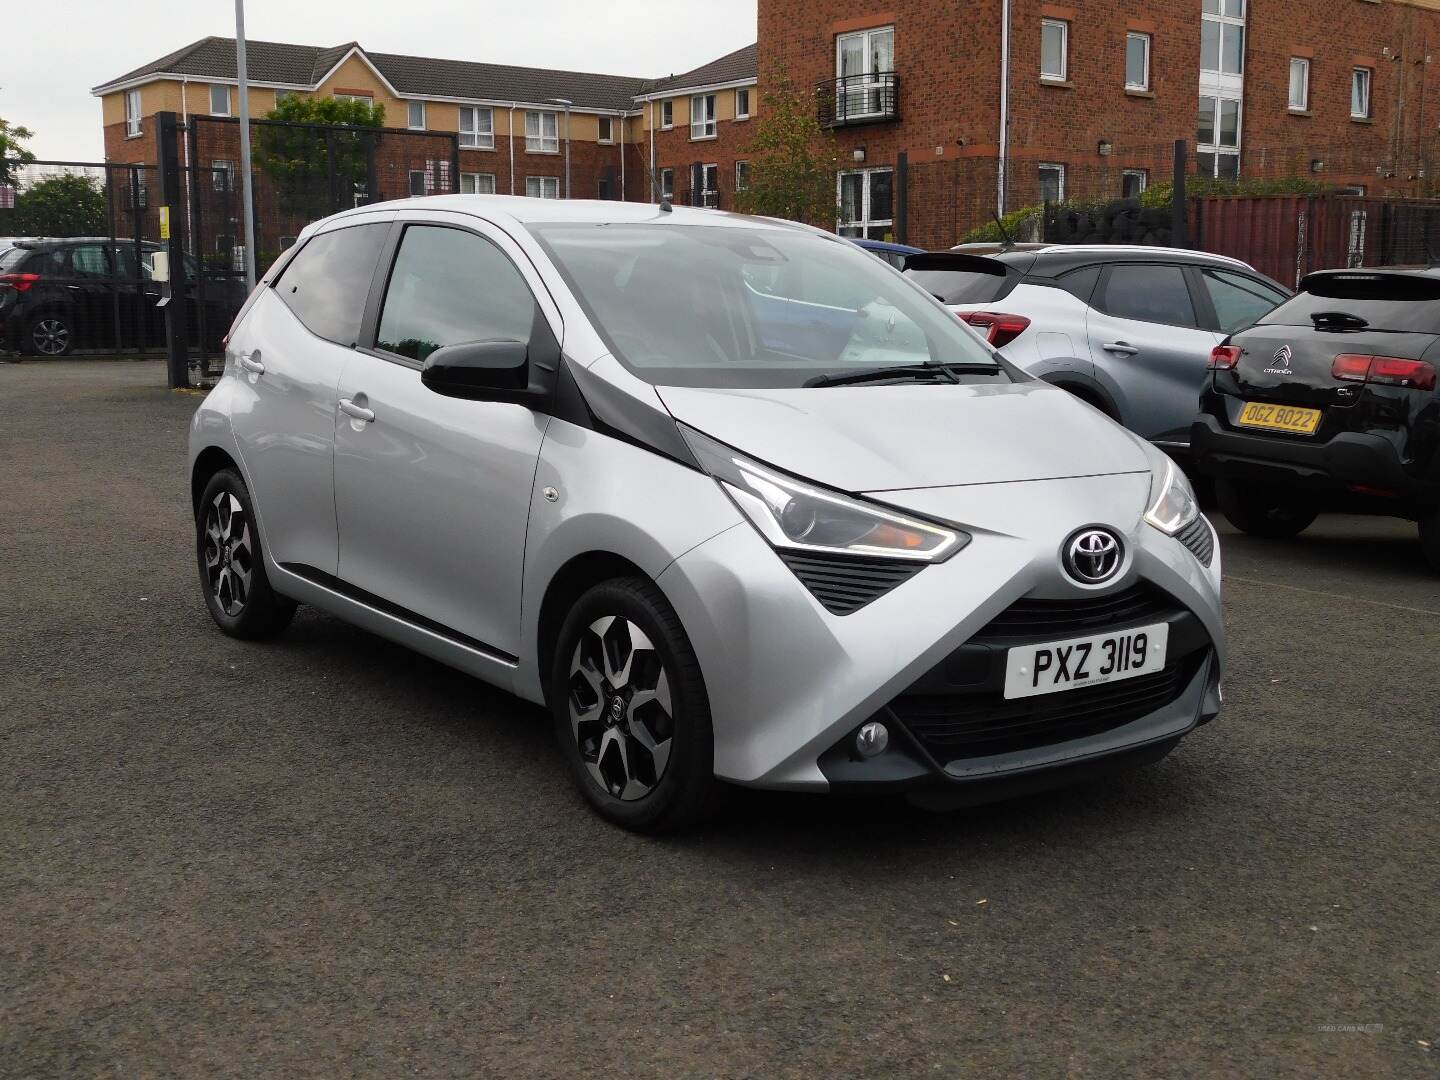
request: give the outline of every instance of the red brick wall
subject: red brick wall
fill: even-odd
[[[744,120],[722,119],[717,121],[715,138],[692,141],[684,99],[678,99],[674,108],[675,125],[671,130],[655,130],[655,169],[657,180],[661,169],[670,168],[674,170],[674,189],[677,200],[682,200],[691,187],[690,170],[695,163],[718,165],[719,208],[727,210],[735,210],[735,162],[748,159],[756,122],[754,118]],[[648,163],[650,147],[648,131],[641,151]],[[752,113],[760,107],[752,88]],[[720,94],[733,94],[732,90],[723,90]],[[658,121],[659,111],[657,103],[656,116]]]

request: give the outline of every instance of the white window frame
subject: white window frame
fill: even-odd
[[[218,83],[212,83],[208,85],[209,95],[209,115],[227,117],[232,115],[232,99],[231,88],[228,84]],[[224,95],[224,106],[223,111],[215,110],[216,91],[222,91]]]
[[[1310,81],[1311,73],[1311,59],[1304,57],[1291,56],[1289,65],[1288,108],[1290,112],[1305,112],[1309,110]],[[1295,92],[1296,88],[1295,81],[1297,69],[1302,73],[1299,99],[1297,102]]]
[[[1153,42],[1151,33],[1136,31],[1127,31],[1126,40],[1125,69],[1125,86],[1126,90],[1149,91],[1151,87],[1151,66]],[[1138,83],[1130,82],[1129,63],[1129,56],[1130,44],[1132,40],[1139,40],[1143,42],[1143,66],[1142,81]]]
[[[598,137],[597,141],[602,144],[613,144],[615,140],[614,135],[614,118],[606,116],[597,117]],[[609,135],[605,134],[607,125],[609,129]]]
[[[461,194],[493,194],[497,193],[496,175],[491,173],[471,172],[461,172],[460,190]],[[484,182],[488,180],[488,186]]]
[[[750,162],[747,160],[737,160],[735,163],[735,182],[734,191],[738,193],[748,190],[749,185],[748,180]]]
[[[659,170],[658,180],[660,189],[661,197],[667,199],[673,199],[674,193],[674,172],[673,168],[663,168]]]
[[[411,130],[427,130],[427,113],[426,102],[422,101],[410,100],[407,104],[407,127]],[[419,113],[419,122],[416,124],[415,111],[418,107]]]
[[[1374,68],[1357,65],[1352,68],[1350,115],[1352,119],[1371,119],[1373,115],[1373,94]],[[1357,96],[1362,94],[1363,86],[1363,111],[1356,111]]]
[[[837,35],[835,41],[835,62],[837,107],[847,119],[884,115],[887,105],[893,105],[893,93],[885,94],[886,76],[893,76],[895,45],[895,28],[893,23]],[[859,84],[853,85],[844,84],[843,56],[845,43],[854,40],[861,41],[862,68],[860,72],[852,73],[850,77],[859,77]],[[891,71],[876,71],[873,67],[874,50],[871,39],[885,35],[890,37]]]
[[[844,177],[851,175],[861,175],[865,178],[862,182],[860,217],[853,221],[844,222],[837,213],[837,235],[855,238],[866,238],[871,228],[887,228],[894,230],[894,200],[900,195],[894,186],[894,167],[887,166],[870,169],[843,170],[837,174],[837,207],[843,209],[843,193]],[[884,173],[891,174],[892,217],[884,219],[871,219],[871,205],[873,176]]]
[[[1145,191],[1148,186],[1149,173],[1147,169],[1139,168],[1129,168],[1121,170],[1122,182],[1122,190],[1121,194],[1124,198],[1123,181],[1125,177],[1136,177],[1139,182],[1137,196]]]
[[[1069,21],[1050,18],[1041,18],[1040,78],[1045,81],[1056,82],[1065,82],[1068,78],[1068,51]],[[1047,28],[1058,28],[1060,32],[1060,68],[1058,72],[1046,71],[1044,56],[1044,37]]]
[[[1055,170],[1058,175],[1057,190],[1056,203],[1064,202],[1065,198],[1066,174],[1066,167],[1063,163],[1051,162],[1037,162],[1037,183],[1041,183],[1039,173],[1045,170]],[[1044,201],[1042,188],[1041,199]]]
[[[719,172],[718,163],[704,163],[699,166],[701,179],[700,200],[696,205],[703,207],[714,208],[718,207],[720,194],[719,185]]]
[[[716,138],[718,133],[717,120],[717,95],[712,94],[698,94],[690,96],[690,141],[702,141]],[[699,114],[697,119],[697,102],[699,107]]]
[[[735,89],[735,120],[741,120],[747,119],[751,116],[750,107],[750,100],[751,88],[746,87]],[[742,94],[745,108],[741,109]]]
[[[526,176],[526,196],[533,198],[560,199],[560,178],[553,176]],[[554,194],[546,194],[552,187]],[[532,194],[532,184],[535,188]]]
[[[137,137],[143,134],[143,124],[141,90],[137,87],[126,91],[124,96],[125,108],[126,137]]]
[[[1202,11],[1202,36],[1201,69],[1204,73],[1229,78],[1240,78],[1244,76],[1246,21],[1244,0],[1238,3],[1234,0],[1216,0],[1221,10],[1215,13]],[[1203,25],[1206,21],[1217,24],[1217,55],[1215,68],[1205,68],[1203,62]],[[1223,72],[1224,57],[1226,53],[1225,43],[1228,36],[1234,33],[1241,34],[1239,72]],[[1232,15],[1224,12],[1236,6],[1242,14]]]
[[[661,119],[660,130],[670,130],[674,127],[673,120],[673,99],[665,99],[660,102],[660,117]]]
[[[236,164],[235,160],[215,159],[211,163],[212,190],[219,192],[227,192],[236,190]]]
[[[527,153],[558,154],[560,150],[559,123],[559,113],[547,110],[527,110],[525,114],[525,149]],[[547,128],[552,128],[554,133],[547,133]]]
[[[1220,178],[1221,157],[1232,157],[1236,159],[1235,177],[1239,176],[1239,158],[1243,128],[1244,103],[1239,97],[1205,92],[1200,95],[1200,100],[1213,102],[1214,108],[1213,133],[1211,142],[1200,142],[1197,126],[1196,146],[1197,162],[1199,154],[1210,154],[1214,160],[1211,178]],[[1236,129],[1235,142],[1231,144],[1222,142],[1222,116],[1226,102],[1234,102],[1236,106]]]
[[[461,105],[459,111],[459,125],[460,145],[461,149],[476,149],[493,150],[495,145],[494,126],[494,110],[491,106]],[[467,127],[467,114],[472,123]]]
[[[373,95],[367,94],[343,93],[335,93],[331,96],[336,100],[354,102],[362,102],[370,106],[374,106],[374,99]]]

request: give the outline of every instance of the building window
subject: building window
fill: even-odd
[[[1290,61],[1288,106],[1291,111],[1307,111],[1309,104],[1310,60],[1305,58],[1292,57]]]
[[[736,193],[748,190],[750,178],[750,165],[748,161],[737,161],[735,164],[735,189]]]
[[[694,165],[691,169],[691,189],[688,201],[691,206],[717,208],[719,204],[718,175],[718,165],[711,163]]]
[[[1200,98],[1197,132],[1197,161],[1201,176],[1222,179],[1234,179],[1238,177],[1240,122],[1240,100],[1206,95]]]
[[[127,137],[139,136],[142,132],[141,93],[140,89],[133,89],[126,92],[124,97],[125,103],[126,131]]]
[[[427,194],[427,185],[428,175],[425,170],[410,170],[408,174],[409,192],[410,196],[415,197]]]
[[[210,84],[209,88],[210,106],[210,114],[217,116],[231,116],[230,86],[222,84]]]
[[[332,95],[337,101],[358,102],[368,105],[373,105],[373,96],[369,94],[355,93],[336,93]]]
[[[1063,201],[1065,190],[1065,168],[1064,164],[1042,163],[1038,165],[1037,175],[1042,202],[1055,203]]]
[[[426,106],[424,101],[410,101],[407,105],[407,126],[413,130],[423,130],[427,129]]]
[[[1051,19],[1041,19],[1041,78],[1047,80],[1066,81],[1068,68],[1068,22]]]
[[[461,173],[461,179],[460,190],[462,194],[496,194],[496,178],[495,174],[475,173]]]
[[[735,90],[735,119],[747,119],[750,115],[750,91],[747,87]]]
[[[887,169],[841,172],[838,178],[838,191],[840,210],[837,231],[843,237],[887,240],[893,231],[893,170]]]
[[[1151,35],[1147,33],[1128,32],[1126,44],[1126,66],[1125,85],[1127,89],[1145,91],[1150,90],[1151,66]]]
[[[667,130],[673,128],[673,100],[667,100],[661,102],[660,106],[661,116],[661,130]]]
[[[1127,199],[1137,198],[1148,188],[1148,171],[1144,169],[1124,169],[1121,175],[1122,184],[1121,197]]]
[[[664,199],[673,199],[674,191],[674,172],[673,168],[665,168],[660,170],[659,175],[659,181],[661,196]]]
[[[558,114],[554,112],[533,110],[526,113],[526,142],[525,147],[528,152],[545,153],[559,153],[558,122]]]
[[[459,112],[460,144],[463,148],[494,149],[493,111],[490,107],[468,106],[461,106]]]
[[[286,89],[276,90],[275,99],[277,106],[281,103],[289,99],[297,96],[297,91]]]
[[[1371,117],[1371,97],[1372,69],[1364,67],[1355,67],[1352,73],[1352,88],[1351,117],[1357,119],[1367,119]]]
[[[1201,71],[1233,75],[1243,74],[1245,0],[1203,0],[1201,50]]]
[[[234,179],[236,166],[233,160],[216,159],[212,161],[212,188],[217,192],[228,192],[235,189]]]
[[[690,98],[690,139],[695,140],[712,138],[716,136],[716,94],[695,95]]]
[[[613,118],[603,116],[598,118],[598,141],[601,143],[613,143],[614,139],[613,134]]]
[[[560,199],[560,182],[558,177],[538,177],[532,176],[526,178],[526,195],[532,198],[555,199]]]
[[[850,119],[859,117],[883,115],[887,106],[893,106],[893,89],[886,94],[886,86],[893,86],[894,63],[894,27],[884,27],[837,36],[837,115]]]

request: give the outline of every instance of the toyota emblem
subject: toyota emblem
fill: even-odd
[[[1075,532],[1066,542],[1063,553],[1064,568],[1071,578],[1084,585],[1097,585],[1110,580],[1119,571],[1122,559],[1122,546],[1119,538],[1112,530],[1096,527],[1090,527]]]

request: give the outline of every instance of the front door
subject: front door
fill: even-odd
[[[1122,423],[1138,434],[1157,441],[1188,441],[1188,430],[1198,411],[1199,395],[1208,374],[1209,355],[1221,335],[1199,327],[1185,269],[1179,265],[1115,264],[1103,272],[1086,321],[1095,376],[1120,408]]]
[[[356,350],[340,378],[336,436],[335,493],[340,542],[339,577],[348,584],[422,618],[452,636],[500,655],[518,656],[522,570],[530,499],[546,418],[520,405],[455,399],[434,393],[421,384],[420,368],[430,353],[443,346],[481,340],[529,341],[537,310],[533,291],[517,265],[525,258],[504,234],[431,222],[406,224],[383,299],[373,351]]]

